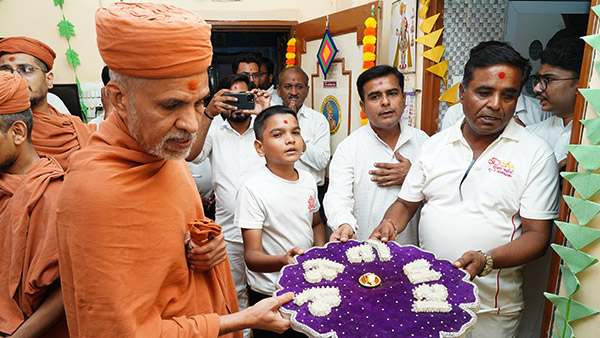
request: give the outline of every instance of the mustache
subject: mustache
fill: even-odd
[[[163,141],[173,140],[177,142],[184,142],[191,139],[195,139],[196,134],[193,134],[183,130],[179,130],[177,131],[171,132],[166,135],[163,139]]]

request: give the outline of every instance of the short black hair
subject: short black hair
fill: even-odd
[[[252,90],[254,87],[253,82],[251,82],[249,76],[245,74],[241,73],[243,74],[233,74],[226,77],[222,79],[219,83],[218,89],[216,90],[226,89],[230,89],[234,82],[243,82],[247,84],[248,88],[248,90]]]
[[[480,43],[475,47],[470,50],[469,58],[464,68],[462,84],[466,88],[473,78],[474,74],[476,68],[483,68],[499,64],[507,64],[516,67],[522,71],[521,88],[525,84],[531,72],[531,66],[529,60],[524,58],[509,44],[505,42],[491,41],[485,41]]]
[[[259,69],[263,65],[265,65],[266,66],[268,75],[273,74],[274,70],[274,64],[270,58],[265,57],[261,56],[260,59]]]
[[[9,114],[0,114],[0,133],[1,131],[4,135],[8,130],[14,123],[18,121],[22,121],[26,125],[27,129],[27,140],[31,143],[31,135],[33,127],[33,118],[32,109],[28,108],[21,112]]]
[[[567,27],[556,32],[549,40],[546,45],[546,48],[563,39],[573,38],[577,39],[587,34],[586,33],[585,28],[573,27]]]
[[[260,67],[260,62],[258,57],[256,54],[252,53],[242,53],[238,55],[237,55],[234,60],[232,64],[232,70],[233,74],[236,74],[238,70],[240,62],[241,63],[256,63],[258,67],[259,65]]]
[[[282,114],[288,114],[294,116],[297,120],[297,114],[291,109],[281,105],[278,105],[267,108],[257,115],[254,121],[253,127],[256,139],[263,142],[263,135],[266,124],[269,118],[275,115]]]
[[[358,78],[356,83],[359,94],[360,99],[364,102],[364,85],[369,81],[376,78],[384,77],[390,75],[394,75],[397,79],[400,87],[403,92],[404,90],[404,77],[402,73],[397,69],[388,65],[379,65],[366,70],[362,73]]]
[[[109,70],[108,66],[104,66],[102,69],[101,74],[102,81],[105,87],[107,85],[110,80]]]
[[[574,37],[570,37],[554,41],[545,49],[540,54],[540,59],[542,64],[548,64],[571,72],[579,76],[583,59],[583,55],[585,47],[585,43],[582,39]]]
[[[292,67],[287,67],[282,70],[279,74],[278,79],[278,83],[281,83],[281,80],[283,76],[286,72],[294,70],[302,74],[305,80],[304,83],[307,87],[308,85],[308,76],[300,67],[296,66],[290,66]]]

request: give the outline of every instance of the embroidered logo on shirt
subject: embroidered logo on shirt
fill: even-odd
[[[311,195],[310,194],[308,201],[308,210],[311,211],[313,210],[314,206],[314,197]]]
[[[495,157],[490,158],[487,162],[491,165],[490,166],[487,171],[499,173],[508,177],[512,177],[515,169],[513,165],[512,165],[509,160],[508,162],[504,162],[500,160]]]

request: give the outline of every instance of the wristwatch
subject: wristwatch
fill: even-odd
[[[479,277],[483,277],[491,273],[493,269],[493,260],[491,254],[487,252],[484,252],[480,250],[477,251],[485,256],[486,261],[485,265],[483,269],[478,275]]]

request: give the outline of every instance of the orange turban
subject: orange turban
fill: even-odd
[[[0,114],[10,114],[23,112],[30,107],[28,86],[26,80],[20,76],[6,72],[0,70]]]
[[[212,59],[212,48],[210,40],[211,26],[206,23],[198,14],[169,5],[148,3],[116,3],[106,8],[99,8],[96,13],[96,22],[97,42],[101,57],[110,69],[117,72],[136,77],[160,79],[184,77],[203,72],[208,68]]]
[[[56,56],[55,52],[47,45],[35,39],[19,36],[21,37],[11,37],[0,40],[0,55],[7,53],[9,54],[22,53],[30,55],[39,59],[51,70],[53,67],[54,60]]]

